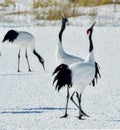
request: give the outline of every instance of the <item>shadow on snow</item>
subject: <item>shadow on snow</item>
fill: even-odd
[[[30,72],[26,73],[20,72],[18,73],[12,73],[4,74],[0,74],[0,76],[19,76],[17,75],[21,76],[19,75],[24,76],[35,75],[39,75],[39,73],[36,73],[32,72],[34,73]]]
[[[33,114],[31,113],[37,114],[38,113],[39,114],[44,112],[41,111],[2,111],[4,112],[0,112],[0,114]]]
[[[15,109],[9,109],[1,111],[0,114],[38,114],[43,113],[49,111],[61,110],[59,111],[64,110],[66,109],[64,108],[60,108],[48,107],[44,107],[42,108],[27,108],[17,109],[19,110]],[[74,108],[68,108],[68,110],[77,110]]]

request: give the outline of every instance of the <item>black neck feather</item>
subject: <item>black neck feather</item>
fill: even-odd
[[[35,48],[33,51],[34,56],[35,55],[36,55],[40,62],[41,63],[43,58],[35,51]]]
[[[66,24],[65,26],[66,22],[62,22],[61,31],[60,29],[59,35],[59,39],[62,44],[62,36],[64,29],[65,31],[65,28]]]
[[[89,51],[90,53],[93,49],[93,45],[92,38],[92,31],[90,31],[89,40],[90,42]]]
[[[35,50],[34,48],[33,52],[34,56],[35,54],[39,60],[39,61],[42,65],[44,70],[45,70],[44,61],[44,60]]]

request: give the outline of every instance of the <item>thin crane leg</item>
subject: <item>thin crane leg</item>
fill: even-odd
[[[28,66],[29,71],[31,72],[31,71],[28,58],[27,54],[27,50],[25,50],[25,54]]]
[[[63,118],[68,116],[67,111],[68,107],[69,95],[69,87],[67,87],[67,100],[66,104],[65,115],[61,117]]]
[[[89,117],[90,116],[86,114],[82,109],[82,108],[81,106],[81,111],[83,115],[84,116],[85,116]],[[80,107],[81,105],[81,95],[82,97],[81,93],[79,99],[80,97],[79,101],[80,99]]]
[[[82,116],[85,116],[90,117],[82,110],[81,105],[81,93],[80,95],[77,93],[76,93],[79,105],[79,118],[80,120]]]
[[[75,101],[74,102],[73,97],[75,93],[74,91],[72,95],[70,98],[73,103],[79,108],[79,107]]]
[[[83,115],[81,111],[81,95],[80,93],[80,97],[78,93],[79,92],[76,93],[79,105],[79,114],[78,119],[81,119],[79,120],[83,119],[81,118]]]
[[[20,66],[20,53],[21,49],[20,48],[18,55],[18,72],[20,72],[20,68],[19,70]]]

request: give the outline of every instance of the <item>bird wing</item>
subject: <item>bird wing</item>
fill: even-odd
[[[58,66],[53,73],[53,75],[56,74],[53,81],[53,84],[56,82],[55,90],[56,89],[59,91],[63,86],[67,85],[68,87],[72,87],[72,85],[71,78],[72,80],[71,75],[71,71],[68,67],[67,65],[63,64],[62,64]]]
[[[79,64],[81,63],[76,63],[71,65],[70,64],[70,68],[72,72],[72,80],[73,84],[79,84],[77,83],[82,84],[87,84],[87,85],[93,80],[95,73],[95,65],[94,64],[84,63]]]
[[[93,80],[92,81],[93,88],[95,86],[98,80],[98,78],[101,78],[100,69],[100,68],[97,62],[95,62],[95,75]]]
[[[59,64],[64,64],[62,63],[69,65],[70,65],[77,62],[81,63],[84,62],[84,59],[80,58],[76,56],[71,55],[66,53],[64,53],[64,55],[59,56],[58,63]]]

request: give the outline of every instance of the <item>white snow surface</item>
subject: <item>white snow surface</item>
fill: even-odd
[[[0,40],[0,50],[1,54],[0,59],[0,130],[38,130],[49,129],[53,130],[60,129],[120,129],[120,70],[119,72],[120,64],[120,27],[95,27],[93,34],[93,41],[95,49],[95,59],[99,64],[101,68],[101,72],[102,78],[98,82],[98,84],[94,87],[90,86],[86,87],[82,96],[82,105],[83,109],[90,117],[86,117],[85,120],[78,120],[78,110],[71,101],[69,101],[68,118],[60,118],[60,116],[64,115],[66,99],[66,90],[64,87],[59,93],[55,90],[55,86],[52,86],[53,79],[52,74],[56,66],[55,57],[55,53],[56,47],[58,40],[58,34],[60,27],[56,26],[50,27],[48,26],[44,27],[25,27],[11,28],[21,31],[27,31],[31,33],[35,36],[36,42],[36,50],[45,60],[45,66],[46,70],[44,71],[41,65],[36,57],[32,53],[30,49],[28,57],[31,65],[32,72],[27,72],[27,63],[24,56],[24,50],[22,50],[21,59],[21,71],[19,74],[17,71],[17,61],[18,49],[14,45],[7,43],[2,43],[3,38],[6,33],[10,28],[5,28],[1,27]],[[63,35],[63,44],[65,51],[71,54],[85,58],[88,53],[88,48],[89,44],[88,37],[86,34],[87,27],[68,26],[65,31]]]

